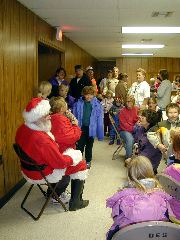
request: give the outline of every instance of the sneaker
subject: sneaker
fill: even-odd
[[[113,145],[114,144],[114,140],[110,140],[109,145]]]
[[[87,169],[90,169],[91,167],[91,162],[87,162],[86,165],[87,165]]]
[[[66,191],[62,193],[59,197],[61,201],[65,204],[69,203],[71,196],[69,192]],[[59,202],[54,198],[52,198],[52,203],[55,204],[59,204]]]
[[[121,144],[120,139],[117,139],[117,145],[120,145]]]

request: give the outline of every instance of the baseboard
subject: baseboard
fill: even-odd
[[[14,195],[26,182],[26,181],[27,180],[23,179],[19,181],[7,194],[0,199],[0,208],[2,208]]]

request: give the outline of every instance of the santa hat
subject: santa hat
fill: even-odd
[[[50,106],[49,101],[42,98],[33,98],[28,104],[23,112],[23,117],[25,121],[31,123],[31,122],[35,122],[42,117],[48,115],[50,110]]]

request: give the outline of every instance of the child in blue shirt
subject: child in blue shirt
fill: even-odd
[[[121,98],[117,98],[119,97],[115,98],[114,99],[113,106],[110,108],[109,113],[112,117],[114,121],[115,127],[117,127],[117,130],[119,130],[119,113],[122,108],[123,108],[123,104]],[[110,140],[109,145],[110,145],[114,144],[114,140],[117,138],[117,145],[120,145],[120,139],[118,139],[116,135],[117,135],[114,127],[111,123],[110,126]]]

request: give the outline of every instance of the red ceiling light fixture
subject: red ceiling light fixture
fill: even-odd
[[[62,31],[60,27],[57,27],[56,35],[56,39],[59,41],[62,41],[63,35]]]

